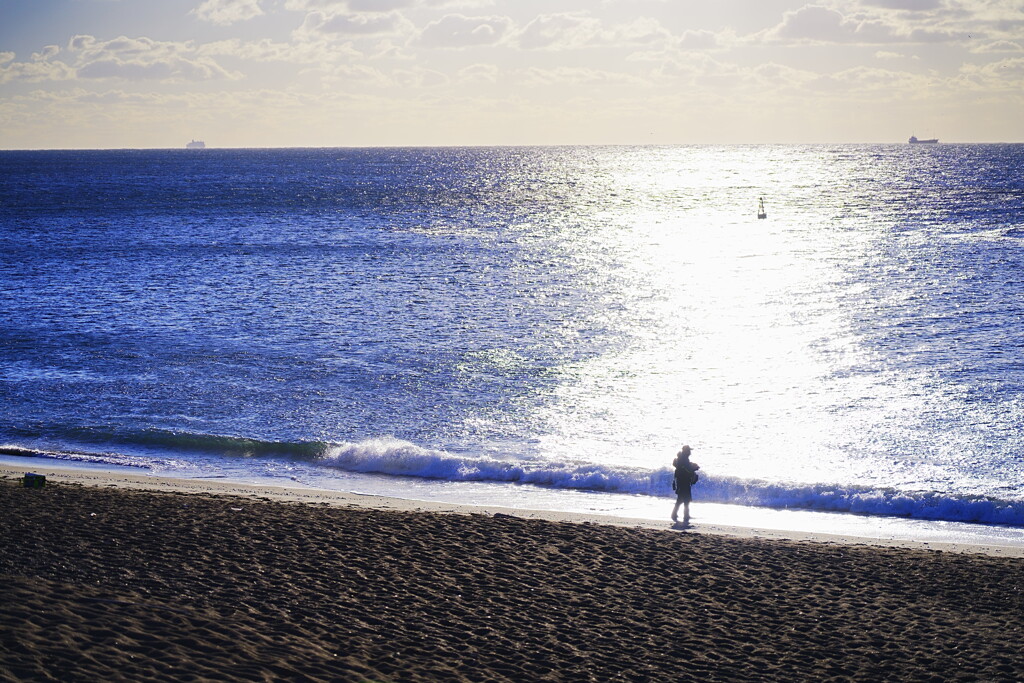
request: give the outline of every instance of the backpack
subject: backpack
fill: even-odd
[[[690,485],[696,484],[699,479],[699,475],[695,471],[691,469],[690,472]],[[673,491],[677,491],[677,478],[673,475],[672,484]]]

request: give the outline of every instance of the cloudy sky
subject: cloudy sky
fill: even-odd
[[[903,142],[912,133],[952,142],[1024,141],[1024,0],[436,0],[0,0],[0,148],[179,147],[193,137],[218,147],[530,144],[825,142]]]

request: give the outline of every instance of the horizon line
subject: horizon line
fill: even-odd
[[[266,150],[361,149],[449,149],[514,148],[552,148],[644,147],[688,147],[823,146],[852,146],[875,145],[908,146],[908,141],[862,141],[858,142],[712,142],[690,143],[507,143],[481,144],[416,144],[336,145],[232,146],[207,146],[201,149],[187,149],[185,145],[161,147],[20,147],[0,148],[0,152],[33,151],[170,151],[177,150],[199,153],[215,150]],[[957,145],[979,145],[1024,144],[1024,141],[956,141],[944,142],[940,139],[936,146]]]

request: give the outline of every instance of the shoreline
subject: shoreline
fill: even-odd
[[[709,534],[745,539],[777,540],[813,543],[929,550],[1005,557],[1024,558],[1024,545],[923,541],[717,524],[697,521],[686,529],[675,528],[669,521],[625,516],[439,502],[323,489],[257,484],[221,479],[187,478],[135,474],[94,467],[27,466],[0,463],[0,479],[16,480],[31,472],[46,475],[48,483],[71,483],[100,487],[116,487],[134,490],[240,496],[282,502],[409,512],[429,512],[446,514],[504,516],[551,521]]]

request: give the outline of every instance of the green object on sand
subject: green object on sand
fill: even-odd
[[[24,475],[23,486],[27,488],[44,488],[46,479],[44,475],[32,473],[27,473]]]

